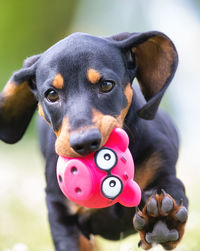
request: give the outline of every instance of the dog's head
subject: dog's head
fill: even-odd
[[[124,119],[128,111],[134,95],[131,85],[134,78],[137,78],[147,103],[138,111],[138,115],[145,119],[153,119],[162,97],[174,74],[177,66],[177,52],[171,40],[161,32],[149,32],[147,33],[124,33],[109,37],[100,38],[81,33],[72,34],[56,44],[43,53],[26,59],[21,70],[13,74],[0,96],[0,138],[9,143],[14,143],[20,139],[26,129],[37,106],[39,107],[39,113],[53,129],[57,137],[55,148],[58,155],[73,157],[87,154],[98,149],[104,145],[114,127],[122,127]]]

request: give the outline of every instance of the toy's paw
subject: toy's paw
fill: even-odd
[[[169,194],[167,194],[163,189],[161,194],[153,194],[147,201],[142,211],[138,210],[137,211],[134,217],[133,222],[135,229],[139,232],[141,240],[138,245],[142,247],[143,249],[147,250],[151,248],[155,244],[161,244],[165,250],[171,250],[175,248],[181,239],[184,233],[184,229],[187,218],[187,209],[182,205],[182,201],[177,205],[175,201]]]

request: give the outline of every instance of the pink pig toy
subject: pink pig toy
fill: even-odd
[[[128,148],[129,140],[128,136],[124,130],[120,128],[115,128],[112,132],[104,147],[95,153],[92,153],[87,156],[78,158],[73,158],[59,157],[57,165],[57,177],[60,188],[66,197],[70,200],[80,205],[90,208],[102,208],[110,206],[118,202],[124,206],[129,207],[135,207],[140,203],[141,197],[141,191],[137,183],[133,180],[134,174],[134,164],[132,156]]]

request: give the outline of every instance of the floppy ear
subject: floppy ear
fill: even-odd
[[[132,72],[132,80],[136,76],[140,85],[140,87],[147,102],[138,112],[139,116],[145,119],[153,119],[155,115],[161,100],[164,93],[171,81],[175,73],[177,67],[178,61],[178,57],[176,49],[174,45],[170,39],[164,34],[159,32],[153,31],[154,32],[138,33],[123,33],[113,36],[114,44],[122,50],[126,57],[127,63],[130,73]],[[136,68],[134,67],[136,62]]]
[[[28,125],[37,106],[37,102],[32,92],[30,87],[33,88],[34,84],[35,74],[37,62],[40,56],[39,55],[28,58],[29,59],[25,60],[22,69],[18,71],[13,74],[0,95],[0,139],[8,143],[14,143],[18,141],[23,135]]]

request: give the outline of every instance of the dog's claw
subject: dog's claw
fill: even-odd
[[[186,222],[188,216],[188,212],[186,208],[183,206],[182,206],[178,212],[176,214],[176,218],[182,223]]]
[[[137,213],[141,211],[140,210],[137,206],[135,209],[136,214]]]
[[[139,249],[142,244],[142,242],[141,239],[138,243],[138,247]]]
[[[173,208],[173,203],[172,199],[168,196],[167,197],[167,193],[163,190],[162,191],[164,195],[164,197],[162,201],[161,208],[161,212],[164,216],[165,215],[170,212]]]
[[[154,197],[157,193],[157,189],[154,189],[152,193],[152,194]]]
[[[161,193],[162,192],[164,196],[167,196],[167,194],[165,190],[163,189],[161,189]]]
[[[164,222],[160,221],[158,221],[154,226],[153,231],[151,233],[147,233],[145,237],[146,241],[151,244],[154,243],[163,243],[171,241],[177,241],[179,237],[179,235],[176,229],[169,230]]]
[[[147,205],[147,210],[148,214],[154,217],[158,216],[158,207],[156,199],[153,197],[149,200],[149,201]]]
[[[143,242],[140,240],[138,244],[138,248],[141,248],[145,250],[150,248],[148,247],[151,247],[151,244],[149,245],[144,242]]]
[[[181,199],[179,203],[180,206],[184,205],[183,204],[183,199]]]

